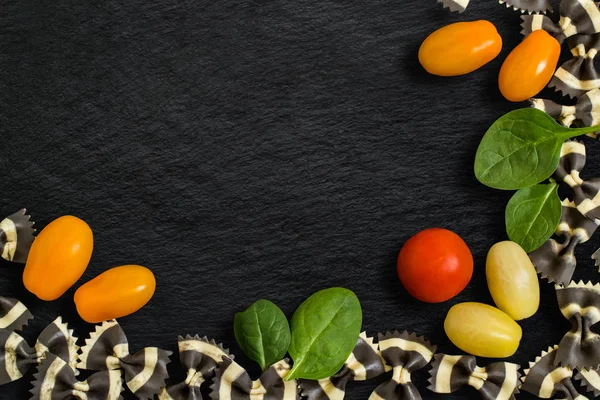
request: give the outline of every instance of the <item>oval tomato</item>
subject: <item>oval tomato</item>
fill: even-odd
[[[522,320],[530,317],[536,313],[539,307],[540,299],[540,289],[537,273],[530,258],[519,244],[509,241],[504,241],[494,245],[488,252],[486,263],[486,274],[489,290],[497,307],[516,321]]]
[[[444,330],[453,344],[465,352],[476,356],[490,358],[504,358],[512,356],[518,349],[522,336],[522,329],[510,316],[498,309],[482,303],[468,302],[455,305],[449,310],[444,323]]]
[[[406,289],[411,295],[419,300],[430,303],[437,303],[445,301],[455,296],[465,288],[471,279],[473,271],[473,258],[471,252],[465,242],[456,234],[448,230],[439,228],[431,228],[420,232],[408,240],[400,251],[397,262],[397,270],[399,278]]]
[[[152,272],[143,266],[133,265],[126,265],[109,269],[78,288],[74,296],[74,300],[78,312],[82,319],[90,323],[97,323],[108,320],[124,317],[137,311],[150,301],[154,294],[156,286],[155,278]]]
[[[502,39],[495,27],[491,22],[484,20],[478,21],[453,23],[437,30],[427,37],[420,47],[418,55],[419,61],[425,70],[431,74],[441,76],[455,76],[467,74],[481,67],[496,58],[502,49]]]
[[[91,259],[93,248],[93,232],[86,222],[74,216],[63,216],[53,221],[44,228],[33,242],[26,263],[23,275],[23,280],[25,287],[39,298],[47,301],[56,300],[81,278]]]
[[[562,48],[557,40],[544,30],[536,30],[529,35],[508,55],[501,68],[499,75],[499,89],[506,99],[513,102],[525,101],[538,94],[550,81],[556,70]]]

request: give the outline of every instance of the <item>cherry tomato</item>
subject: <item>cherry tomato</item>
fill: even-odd
[[[488,63],[498,56],[502,48],[502,39],[495,27],[491,22],[484,20],[478,21],[453,23],[437,30],[427,37],[420,47],[418,56],[421,64],[427,72],[434,75],[445,76],[455,76],[467,74],[474,71]]]
[[[406,289],[411,295],[419,300],[430,303],[437,303],[445,301],[455,296],[463,290],[470,281],[473,271],[473,257],[466,243],[457,234],[445,229],[431,228],[422,231],[409,239],[400,251],[397,262],[397,270],[399,278]]]
[[[63,216],[53,221],[44,228],[33,242],[26,263],[23,275],[23,281],[26,288],[42,300],[50,301],[58,298],[80,279],[89,264],[93,249],[93,236],[91,228],[82,220],[73,216]]]
[[[75,293],[74,300],[78,312],[82,319],[90,323],[97,323],[108,320],[124,317],[137,311],[150,301],[155,291],[156,283],[153,273],[145,267],[136,265],[125,265],[110,269],[83,285]]]
[[[527,100],[536,95],[549,83],[556,70],[561,50],[561,46],[557,40],[544,30],[536,30],[526,37],[518,46],[513,49],[504,62],[499,73],[499,87],[501,92],[506,99],[513,102],[519,102]]]
[[[525,251],[519,244],[509,241],[505,241],[496,244],[489,250],[486,262],[486,275],[489,289],[493,299],[498,308],[503,311],[516,321],[522,320],[530,317],[536,313],[539,307],[540,297],[540,290],[538,276],[530,258]]]
[[[510,316],[498,309],[482,303],[468,302],[455,305],[450,309],[444,322],[444,328],[447,335],[453,344],[465,352],[477,356],[491,358],[504,358],[512,356],[518,349],[522,335],[522,329]]]

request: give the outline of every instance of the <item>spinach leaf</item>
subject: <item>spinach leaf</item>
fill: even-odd
[[[236,340],[244,353],[251,359],[257,362],[264,371],[272,365],[283,358],[287,353],[291,337],[289,325],[286,317],[280,308],[270,301],[262,299],[256,302],[244,311],[236,314],[234,320],[234,332]]]
[[[507,232],[510,239],[519,244],[528,254],[541,246],[552,236],[560,222],[562,210],[562,206],[558,193],[558,184],[554,182],[547,184],[540,184],[522,189],[516,192],[507,205],[505,213],[505,219]]]
[[[482,183],[492,188],[508,190],[520,189],[534,185],[550,177],[557,167],[560,159],[560,150],[564,140],[600,130],[600,126],[572,129],[561,126],[543,111],[532,108],[514,110],[506,114],[494,122],[483,137],[476,154],[474,169],[477,179]]]
[[[332,288],[316,292],[301,304],[294,314],[291,321],[292,335],[289,352],[294,362],[292,369],[285,380],[300,378],[315,380],[326,378],[338,372],[352,351],[357,342],[362,324],[362,310],[359,300],[352,291],[342,288]]]

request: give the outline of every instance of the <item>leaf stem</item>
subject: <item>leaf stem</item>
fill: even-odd
[[[600,131],[600,125],[596,125],[596,126],[577,128],[570,128],[568,138],[570,138],[587,134]]]

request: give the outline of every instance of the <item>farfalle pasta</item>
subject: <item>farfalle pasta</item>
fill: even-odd
[[[577,264],[575,250],[579,244],[588,241],[598,228],[600,221],[593,217],[595,213],[593,204],[596,198],[591,193],[587,184],[579,177],[579,172],[585,164],[586,158],[585,144],[575,141],[567,141],[562,145],[560,161],[554,176],[556,180],[565,182],[572,188],[574,201],[566,199],[562,201],[562,211],[561,220],[556,230],[556,235],[562,238],[562,243],[553,238],[547,241],[539,248],[529,254],[535,268],[542,277],[561,285],[567,284],[571,280]],[[553,108],[553,104],[544,100],[534,102],[538,107]],[[596,184],[592,179],[591,188]]]
[[[532,13],[545,13],[548,11],[552,12],[552,7],[549,0],[499,0],[499,4],[504,4],[507,8],[511,8],[516,11]],[[471,0],[436,0],[442,4],[444,8],[447,8],[451,11],[461,13],[465,11]]]
[[[556,345],[543,352],[534,361],[529,363],[529,368],[524,370],[524,376],[521,378],[522,382],[521,389],[543,399],[558,398],[572,400],[583,400],[588,398],[579,393],[576,389],[573,383],[573,370],[568,367],[556,365],[555,361],[556,353],[558,346]]]
[[[554,22],[548,16],[539,14],[522,16],[522,29],[521,33],[526,36],[532,32],[541,29],[546,31],[556,38],[560,43],[564,42],[566,39],[575,35],[592,35],[600,32],[600,11],[594,1],[590,0],[562,0],[560,4],[560,18],[558,22]]]
[[[77,368],[94,371],[117,370],[123,370],[125,381],[128,388],[140,399],[150,399],[160,392],[165,385],[165,380],[168,376],[167,367],[172,352],[153,347],[145,348],[134,354],[130,354],[127,338],[117,321],[111,320],[97,326],[95,330],[86,341],[86,345],[82,347]]]
[[[469,4],[470,0],[437,0],[437,2],[441,4],[443,7],[448,9],[453,12],[457,12],[461,13],[465,11]]]
[[[24,375],[37,365],[50,354],[52,354],[63,360],[72,369],[74,369],[77,361],[77,355],[79,348],[76,343],[77,339],[73,336],[73,331],[68,329],[67,324],[63,323],[62,318],[58,317],[41,332],[34,346],[30,346],[21,336],[14,331],[7,329],[0,329],[0,348],[4,349],[0,354],[0,385],[21,379]]]
[[[362,381],[374,378],[382,374],[391,369],[385,365],[378,349],[378,344],[374,343],[374,338],[368,337],[364,331],[360,335],[357,344],[339,372],[329,378],[323,379],[317,381],[313,380],[302,379],[298,379],[301,396],[309,400],[340,400],[344,398],[347,383],[351,381]]]
[[[597,229],[598,222],[589,219],[582,215],[572,201],[566,199],[562,201],[562,213],[561,220],[555,232],[558,237],[562,238],[561,243],[553,238],[545,242],[541,247],[529,254],[531,260],[536,270],[541,277],[558,284],[566,284],[571,280],[577,265],[575,251],[579,244],[588,241]]]
[[[586,149],[584,144],[576,141],[568,141],[562,145],[560,162],[555,174],[556,179],[564,182],[572,189],[574,203],[581,214],[592,220],[600,219],[600,178],[591,178],[585,179],[581,178],[580,174],[586,163]]]
[[[550,0],[499,0],[499,3],[506,5],[507,8],[511,8],[516,11],[520,11],[523,13],[541,13],[552,12],[553,10]]]
[[[579,99],[576,105],[568,106],[558,104],[551,100],[538,98],[530,99],[533,107],[545,112],[556,120],[565,127],[572,127],[570,126],[581,127],[594,126],[600,124],[600,89],[595,89],[587,92]]]
[[[70,400],[74,399],[87,400],[118,400],[121,398],[120,394],[123,389],[121,372],[117,370],[108,370],[97,372],[91,375],[84,381],[78,381],[76,377],[77,373],[66,363],[60,358],[51,354],[42,361],[34,378],[33,388],[31,391],[33,400]]]
[[[30,216],[25,214],[27,210],[23,209],[1,220],[0,223],[0,255],[4,260],[20,263],[25,263],[34,238],[35,229],[33,227],[34,223],[30,220]]]
[[[593,396],[596,397],[600,395],[600,371],[597,369],[580,369],[574,379],[580,382],[581,386],[586,392],[593,393]]]
[[[4,329],[14,331],[19,331],[27,324],[29,320],[33,319],[33,316],[24,304],[17,299],[5,297],[0,297],[0,329]]]
[[[506,362],[498,362],[490,364],[486,367],[478,367],[475,356],[455,356],[443,354],[435,354],[432,365],[429,389],[436,393],[452,393],[465,386],[470,386],[478,390],[482,400],[504,400],[515,399],[515,395],[518,391],[520,380],[519,365]]]
[[[600,77],[597,71],[594,63],[596,55],[600,49],[600,34],[593,34],[591,35],[577,35],[570,37],[567,41],[570,50],[573,56],[571,60],[565,62],[558,68],[549,84],[549,86],[571,97],[579,98],[592,90],[600,88]]]
[[[428,365],[431,360],[436,349],[436,347],[423,338],[413,333],[395,331],[378,335],[379,349],[386,365],[392,368],[392,379],[382,384],[376,388],[369,398],[369,400],[418,400],[422,398],[416,386],[412,382],[411,374],[415,371],[423,368]]]
[[[183,368],[186,372],[186,379],[182,382],[170,385],[162,389],[158,397],[161,400],[198,400],[202,399],[201,386],[205,381],[210,380],[214,377],[218,367],[225,357],[234,358],[223,346],[205,337],[201,338],[197,335],[194,336],[186,335],[186,337],[178,337],[178,344],[180,363]]]
[[[560,285],[555,288],[559,307],[563,315],[572,325],[571,330],[565,334],[559,345],[554,363],[573,368],[596,368],[600,366],[600,336],[590,329],[600,320],[600,284],[585,283],[581,282],[571,282],[567,285]]]
[[[284,381],[291,368],[287,360],[282,360],[276,363],[263,372],[258,380],[253,382],[246,370],[230,358],[226,356],[223,361],[219,366],[211,388],[210,398],[214,400],[244,400],[248,399],[259,400],[300,400],[300,397],[296,380]]]
[[[76,366],[78,349],[77,338],[59,316],[43,330],[37,339],[34,346],[30,346],[21,335],[16,334],[34,317],[24,304],[14,298],[0,297],[0,346],[3,350],[0,354],[0,386],[20,379],[50,354],[55,355],[66,363],[72,369]]]

